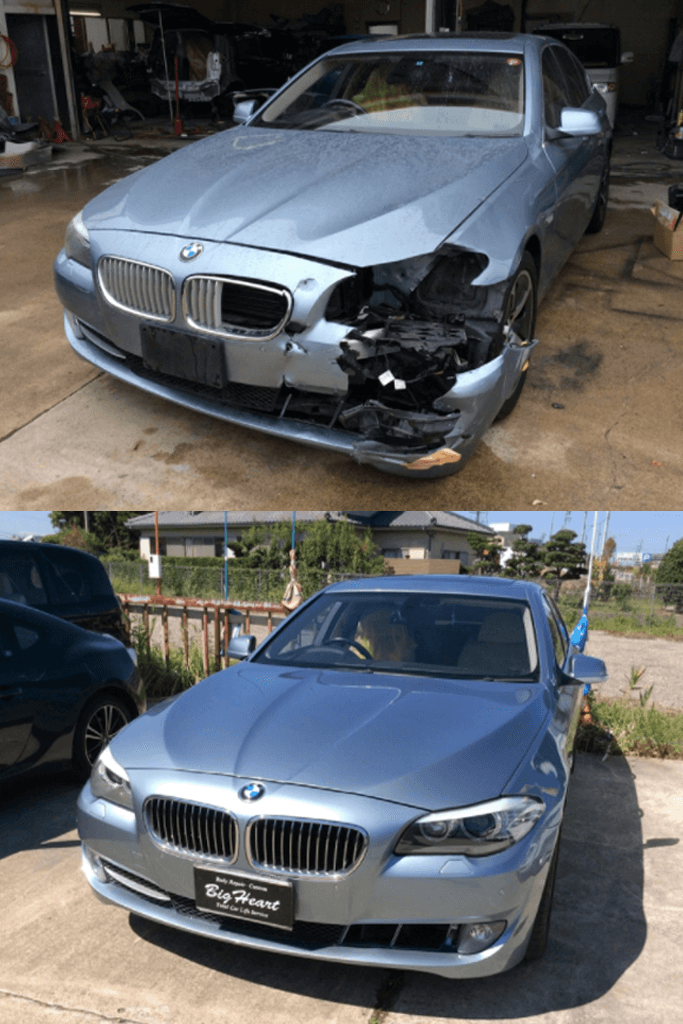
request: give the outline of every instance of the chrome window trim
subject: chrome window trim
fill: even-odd
[[[97,270],[97,279],[100,290],[109,304],[121,311],[144,319],[162,323],[170,323],[175,319],[176,309],[176,290],[175,281],[172,274],[165,268],[132,259],[111,254],[104,254],[98,259]],[[170,280],[170,287],[171,309],[169,314],[163,316],[149,312],[145,312],[121,302],[113,296],[106,286],[103,280],[103,263],[107,260],[115,261],[159,272]]]
[[[240,847],[240,828],[238,819],[234,814],[222,807],[199,803],[193,800],[181,800],[166,795],[152,794],[145,799],[142,812],[142,820],[144,827],[152,842],[160,849],[196,862],[229,866],[234,864],[238,858]],[[216,854],[190,850],[186,847],[163,839],[154,832],[149,819],[148,804],[154,800],[162,800],[172,803],[179,803],[219,813],[230,819],[234,837],[234,846],[233,855],[229,858]]]
[[[271,341],[280,334],[290,319],[293,307],[293,298],[290,291],[282,286],[260,284],[248,280],[225,275],[197,274],[188,276],[183,283],[181,302],[182,315],[188,325],[195,331],[233,340],[244,340]],[[256,291],[269,292],[285,299],[287,306],[285,314],[275,328],[269,331],[258,331],[245,328],[231,330],[227,328],[214,326],[220,320],[220,306],[223,283],[228,283],[250,288]],[[188,293],[193,281],[211,281],[214,285],[219,284],[212,301],[214,325],[211,327],[200,323],[193,318],[190,311]]]
[[[297,878],[317,878],[323,880],[336,880],[348,878],[360,867],[366,856],[369,845],[369,836],[365,829],[359,826],[342,822],[308,818],[300,818],[265,814],[251,819],[246,825],[244,846],[246,858],[250,866],[257,871],[274,873]],[[330,826],[337,829],[352,829],[362,836],[362,847],[355,863],[350,869],[340,872],[309,871],[292,868],[284,868],[266,864],[262,864],[253,857],[251,836],[255,826],[262,821],[291,822],[312,825]]]

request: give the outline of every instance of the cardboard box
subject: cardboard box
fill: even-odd
[[[683,217],[679,211],[658,200],[651,209],[655,220],[653,241],[656,247],[660,249],[670,260],[683,260]]]

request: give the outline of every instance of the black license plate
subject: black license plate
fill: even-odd
[[[230,871],[220,871],[195,867],[194,871],[195,887],[195,900],[197,909],[287,930],[292,930],[294,922],[294,896],[292,883],[238,874]]]
[[[225,362],[223,345],[220,341],[155,327],[146,326],[141,328],[142,353],[145,365],[153,370],[196,383],[222,389],[226,382]]]

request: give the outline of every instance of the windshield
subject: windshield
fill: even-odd
[[[285,129],[463,136],[513,136],[522,134],[524,118],[524,84],[523,63],[520,57],[476,52],[431,52],[409,54],[395,53],[326,57],[319,61],[271,103],[254,123],[258,126]]]
[[[530,608],[525,602],[450,594],[380,593],[367,592],[325,593],[290,620],[277,635],[258,650],[253,661],[269,664],[337,668],[344,670],[419,674],[494,680],[533,681],[538,678],[538,655]]]

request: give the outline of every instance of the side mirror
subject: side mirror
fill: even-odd
[[[231,638],[228,647],[228,657],[237,660],[244,660],[252,654],[256,647],[256,636],[248,634],[237,636]]]
[[[233,115],[233,121],[239,124],[245,123],[255,112],[259,106],[258,100],[254,99],[247,99],[235,104]]]
[[[604,661],[581,654],[576,654],[571,661],[569,671],[565,672],[564,684],[574,683],[578,685],[589,684],[594,686],[607,681],[608,675]]]
[[[603,133],[603,127],[600,117],[595,111],[579,108],[564,108],[561,113],[561,119],[559,130],[563,134],[575,137],[579,136],[598,135]]]
[[[625,51],[627,52],[622,53],[620,63],[625,64],[634,62],[635,58],[634,52],[629,51]]]

